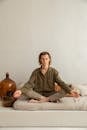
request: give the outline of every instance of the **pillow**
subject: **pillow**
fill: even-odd
[[[65,97],[61,99],[63,101],[61,103],[57,102],[59,103],[48,102],[38,103],[30,103],[26,100],[21,100],[19,99],[14,102],[13,107],[15,110],[74,110],[78,108],[79,106],[74,100],[71,96],[71,98]]]
[[[80,96],[79,98],[71,97],[65,97],[61,99],[61,102],[56,103],[50,102],[36,103],[29,103],[28,100],[23,100],[19,99],[14,102],[13,107],[15,110],[26,110],[33,111],[37,110],[35,111],[40,110],[83,110],[87,111],[87,101],[86,103],[87,99],[87,96],[83,96],[85,97]]]
[[[87,85],[85,84],[80,84],[82,85],[78,84],[72,84],[72,85],[75,90],[76,88],[78,92],[79,91],[82,97],[83,96],[87,96]]]

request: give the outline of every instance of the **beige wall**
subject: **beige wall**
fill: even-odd
[[[59,70],[61,76],[65,81],[75,83],[87,83],[87,77],[86,79],[87,71],[87,17],[87,1],[85,0],[0,0],[0,79],[1,81],[4,77],[6,72],[8,71],[13,79],[18,83],[27,81],[31,73],[34,68],[38,67],[38,60],[37,60],[39,52],[44,50],[49,51],[52,55],[53,61],[52,66]]]

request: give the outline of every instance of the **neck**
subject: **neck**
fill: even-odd
[[[50,66],[41,66],[41,71],[44,75],[46,73],[49,67]]]
[[[47,70],[49,67],[49,65],[44,65],[46,66],[42,65],[41,68],[42,69]]]

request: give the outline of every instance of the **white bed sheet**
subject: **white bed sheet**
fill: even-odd
[[[35,111],[24,111],[14,110],[10,108],[6,108],[0,107],[0,127],[34,127],[38,126],[43,127],[55,127],[53,126],[60,127],[87,127],[87,111],[76,111],[54,110],[48,110],[44,111],[46,110],[40,111],[41,110]]]
[[[22,106],[22,110],[16,110],[12,108],[7,108],[0,106],[0,128],[3,127],[3,128],[6,127],[39,127],[73,127],[86,128],[87,126],[87,93],[87,85],[84,85],[84,91],[80,91],[83,93],[81,93],[83,97],[81,98],[76,99],[72,98],[68,98],[66,101],[67,98],[63,98],[62,100],[63,104],[50,104],[49,106],[49,110],[47,110],[48,108],[48,104],[44,103],[45,104],[37,104],[37,106],[35,109],[34,106],[36,104],[31,104],[31,107],[28,103],[28,109],[24,110],[23,106]],[[83,85],[79,87],[79,85],[76,85],[76,89],[77,87],[81,90],[83,90]],[[20,106],[21,105],[26,105],[26,102],[23,104],[20,102]],[[63,108],[62,109],[62,110],[59,109]],[[16,105],[18,105],[17,103]],[[41,107],[41,111],[40,109]],[[71,109],[73,110],[70,110]]]
[[[40,127],[38,126],[43,127],[83,127],[81,128],[87,127],[87,112],[87,107],[84,107],[85,106],[87,106],[86,103],[84,106],[83,100],[85,103],[86,101],[86,99],[83,99],[86,98],[87,97],[83,97],[80,101],[80,99],[72,99],[75,100],[75,104],[77,104],[75,107],[76,108],[78,108],[78,102],[83,103],[83,104],[81,104],[80,108],[80,110],[77,109],[76,111],[75,109],[71,110],[68,109],[64,110],[56,109],[52,110],[53,108],[53,104],[49,104],[52,105],[48,111],[46,108],[47,108],[46,104],[48,103],[43,103],[44,109],[40,110],[41,109],[36,110],[32,109],[32,105],[36,105],[35,104],[31,104],[30,108],[29,109],[31,108],[31,110],[16,110],[12,108],[6,108],[1,106],[0,109],[0,127],[37,127],[35,126]],[[64,98],[63,101],[65,100],[66,104],[67,104],[70,102],[64,99],[66,98]],[[86,109],[82,110],[81,106],[83,105],[83,108],[86,108]],[[45,108],[47,110],[44,110]],[[54,104],[57,105],[59,104]],[[70,101],[70,98],[69,99]],[[57,106],[56,107],[57,109]]]

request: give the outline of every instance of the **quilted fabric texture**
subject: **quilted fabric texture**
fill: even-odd
[[[28,100],[18,100],[13,104],[13,108],[17,110],[87,110],[87,96],[82,97],[82,96],[78,98],[70,97],[65,97],[61,99],[61,102],[54,103],[50,102],[38,103],[29,103]]]

